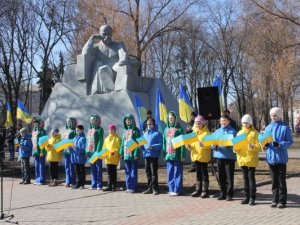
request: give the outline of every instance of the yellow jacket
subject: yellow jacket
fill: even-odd
[[[119,156],[119,151],[121,143],[121,138],[116,134],[109,134],[108,137],[106,137],[104,141],[103,148],[108,148],[108,149],[110,153],[106,156],[105,160],[106,164],[118,165],[119,164],[120,154]]]
[[[54,137],[53,136],[48,140],[48,144],[45,148],[47,152],[47,161],[50,162],[60,162],[62,158],[62,152],[56,152],[53,145],[61,141],[61,135],[59,134]]]
[[[201,147],[199,144],[199,142],[195,142],[190,145],[191,155],[191,159],[194,163],[195,161],[204,162],[209,162],[211,157],[211,150],[209,146],[207,147]],[[193,127],[193,131],[197,133],[198,139],[201,143],[203,138],[203,137],[209,134],[211,134],[210,133],[207,127],[205,126],[198,130],[197,128]]]
[[[234,149],[234,153],[235,151],[237,155],[237,162],[239,166],[255,167],[257,166],[259,161],[258,156],[258,152],[261,151],[261,147],[258,141],[258,133],[252,126],[248,129],[243,128],[238,132],[237,136],[244,133],[247,135],[247,139],[249,143],[253,145],[253,149],[251,149],[249,145],[244,146],[240,149]]]

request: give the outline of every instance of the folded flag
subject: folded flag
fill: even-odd
[[[45,148],[48,144],[49,137],[46,135],[44,136],[43,136],[39,138],[38,145],[39,145],[41,149]]]
[[[71,147],[75,144],[73,144],[73,140],[71,139],[65,139],[55,144],[54,145],[55,150],[58,152],[59,152],[69,147]]]
[[[235,137],[231,140],[233,145],[234,149],[240,149],[244,146],[245,146],[249,145],[249,141],[247,139],[247,135],[244,133]]]
[[[147,142],[145,138],[146,137],[139,137],[141,138],[137,138],[136,141],[138,142],[138,146],[145,145],[147,144]]]
[[[196,133],[194,132],[186,134],[183,135],[180,135],[172,139],[171,141],[174,149],[176,149],[184,145],[187,145],[198,141],[198,137]]]
[[[273,140],[272,133],[270,132],[266,132],[263,134],[259,134],[258,137],[259,142],[262,147],[262,148],[268,143],[272,142]]]

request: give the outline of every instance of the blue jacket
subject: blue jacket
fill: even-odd
[[[84,133],[83,133],[79,135],[76,135],[74,139],[73,138],[74,148],[71,148],[71,163],[78,164],[85,164],[86,160],[85,152],[86,144],[86,138]]]
[[[233,151],[233,147],[216,146],[212,146],[212,150],[214,150],[213,155],[214,158],[223,159],[231,159],[236,160],[236,155]],[[219,135],[229,134],[233,134],[233,136],[236,136],[237,131],[234,129],[229,125],[227,127],[223,128],[222,127],[216,130],[213,134],[218,136]]]
[[[19,153],[21,158],[24,157],[31,157],[32,155],[32,150],[33,146],[31,138],[31,136],[32,135],[28,134],[24,137],[21,137],[20,142],[19,149]]]
[[[163,143],[163,139],[162,134],[156,129],[158,128],[152,128],[154,129],[146,130],[146,131],[143,136],[144,136],[147,142],[147,144],[143,146],[143,154],[144,158],[148,157],[159,158],[162,148]],[[148,150],[149,146],[153,147],[152,148],[152,150]]]
[[[287,149],[293,144],[293,140],[289,126],[287,126],[283,121],[279,121],[277,122],[273,122],[268,125],[265,130],[265,132],[270,132],[272,133],[273,141],[279,143],[279,147],[274,147],[273,142],[269,143],[267,147],[266,153],[266,157],[267,163],[272,164],[286,164],[288,161],[288,154]]]

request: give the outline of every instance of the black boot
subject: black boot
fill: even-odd
[[[249,197],[245,197],[241,202],[241,204],[248,204],[249,202]]]
[[[209,182],[204,181],[203,184],[203,192],[201,194],[201,198],[205,198],[209,197],[208,191],[209,183]]]
[[[250,198],[249,203],[249,205],[255,205],[255,198]]]
[[[201,191],[202,187],[202,186],[200,182],[198,180],[196,184],[196,190],[190,195],[193,197],[198,197],[201,195],[202,189]]]

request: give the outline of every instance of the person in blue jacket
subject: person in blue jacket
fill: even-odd
[[[287,196],[286,173],[286,167],[288,160],[288,154],[287,149],[293,144],[293,140],[289,126],[282,121],[283,117],[283,112],[282,108],[275,107],[270,110],[271,123],[266,127],[265,132],[272,132],[273,141],[265,145],[266,153],[266,160],[269,166],[272,180],[272,189],[273,197],[271,207],[284,208],[286,207]]]
[[[75,186],[73,186],[73,189],[84,189],[85,179],[85,168],[86,158],[85,154],[86,144],[86,138],[83,125],[77,125],[76,130],[76,135],[74,139],[73,140],[74,145],[71,149],[71,163],[75,164],[75,168],[77,176],[77,181]]]
[[[146,143],[143,147],[143,156],[145,159],[145,168],[147,176],[148,184],[148,189],[143,192],[144,194],[148,194],[152,193],[155,195],[159,194],[158,193],[158,162],[160,154],[162,149],[163,139],[162,134],[157,130],[155,122],[155,119],[151,118],[149,119],[148,119],[146,123],[147,127],[144,134],[143,135],[146,140],[147,144]]]
[[[29,162],[30,158],[32,155],[32,150],[33,146],[31,138],[31,136],[28,132],[27,128],[21,128],[20,130],[21,140],[20,138],[19,149],[19,153],[21,161],[21,165],[22,181],[21,180],[20,184],[30,184],[30,169]]]
[[[213,153],[213,157],[217,159],[217,166],[219,181],[220,189],[220,195],[218,196],[218,200],[223,200],[232,201],[233,196],[234,184],[234,173],[235,167],[236,155],[233,151],[233,146],[220,146],[213,145],[212,147]],[[237,131],[230,126],[230,118],[226,115],[222,115],[220,119],[220,123],[221,127],[214,132],[213,134],[217,136],[228,134],[233,134],[231,135],[236,136]]]

